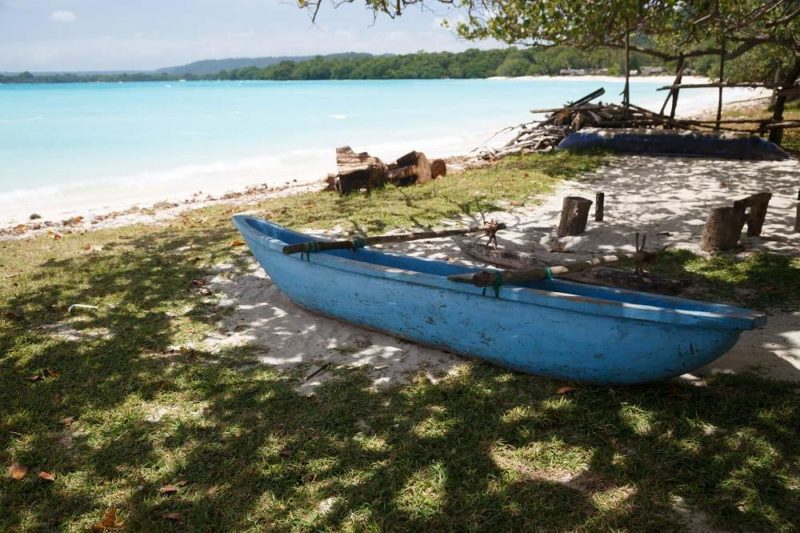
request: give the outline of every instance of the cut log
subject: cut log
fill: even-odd
[[[762,192],[734,202],[734,208],[742,212],[748,228],[747,233],[748,236],[760,236],[766,215],[769,202],[773,194],[766,192]]]
[[[719,207],[712,209],[707,219],[704,229],[700,245],[703,250],[708,251],[724,251],[733,249],[737,246],[745,220],[744,213],[742,210],[732,207]]]
[[[388,168],[380,159],[371,156],[365,152],[356,154],[349,146],[336,148],[336,154],[338,173],[334,188],[343,195],[365,188],[369,191],[384,184],[388,174]]]
[[[391,181],[401,185],[407,185],[413,183],[423,184],[432,180],[431,164],[423,152],[412,151],[397,159],[396,166],[389,171],[388,178]]]
[[[447,169],[445,161],[441,159],[436,159],[431,162],[431,174],[432,180],[442,176],[446,176],[447,172]]]
[[[579,235],[585,231],[588,218],[589,210],[593,202],[585,198],[574,196],[569,196],[564,198],[562,208],[560,223],[557,232],[558,237]]]

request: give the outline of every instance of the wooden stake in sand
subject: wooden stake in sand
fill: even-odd
[[[603,222],[604,212],[604,192],[596,192],[595,215],[595,221],[599,222]]]

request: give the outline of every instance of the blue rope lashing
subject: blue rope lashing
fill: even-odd
[[[352,247],[354,251],[359,249],[362,248],[366,247],[366,243],[365,239],[360,237],[357,237],[352,239]]]

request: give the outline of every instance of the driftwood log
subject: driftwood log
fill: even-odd
[[[461,274],[448,275],[448,280],[465,283],[470,283],[479,287],[495,287],[509,283],[514,284],[537,281],[577,273],[596,268],[605,264],[614,263],[624,260],[631,260],[639,264],[655,260],[655,254],[639,251],[632,253],[620,253],[613,255],[596,256],[590,259],[553,267],[534,267],[524,270],[483,271]]]
[[[414,183],[422,184],[432,180],[431,164],[423,152],[412,151],[398,158],[395,164],[391,165],[388,175],[389,180],[398,184],[403,185]]]
[[[745,220],[744,210],[733,207],[718,207],[712,209],[706,221],[700,245],[703,250],[708,251],[724,251],[733,249],[737,246]]]
[[[734,202],[734,208],[742,212],[748,228],[747,233],[748,236],[760,236],[765,219],[769,202],[773,194],[766,192],[762,192]]]
[[[357,191],[364,188],[369,191],[384,184],[388,174],[388,167],[381,160],[366,153],[356,153],[348,146],[336,148],[336,155],[338,174],[334,184],[334,189],[342,195]]]
[[[564,198],[562,208],[560,223],[557,232],[558,237],[579,235],[585,231],[590,208],[593,202],[585,198],[574,196],[569,196]]]

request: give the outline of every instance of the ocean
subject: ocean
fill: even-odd
[[[606,91],[603,101],[620,101],[621,80],[537,79],[337,81],[228,81],[49,84],[0,84],[0,223],[26,218],[33,211],[53,219],[83,210],[90,213],[167,199],[179,200],[198,192],[216,194],[262,183],[280,185],[290,181],[313,181],[335,170],[334,147],[348,145],[390,161],[414,148],[434,157],[468,152],[500,128],[531,120],[530,108],[557,107],[603,86]],[[658,108],[666,94],[655,89],[665,84],[663,80],[637,80],[632,86],[632,102]],[[708,94],[681,101],[682,109],[714,96]]]

